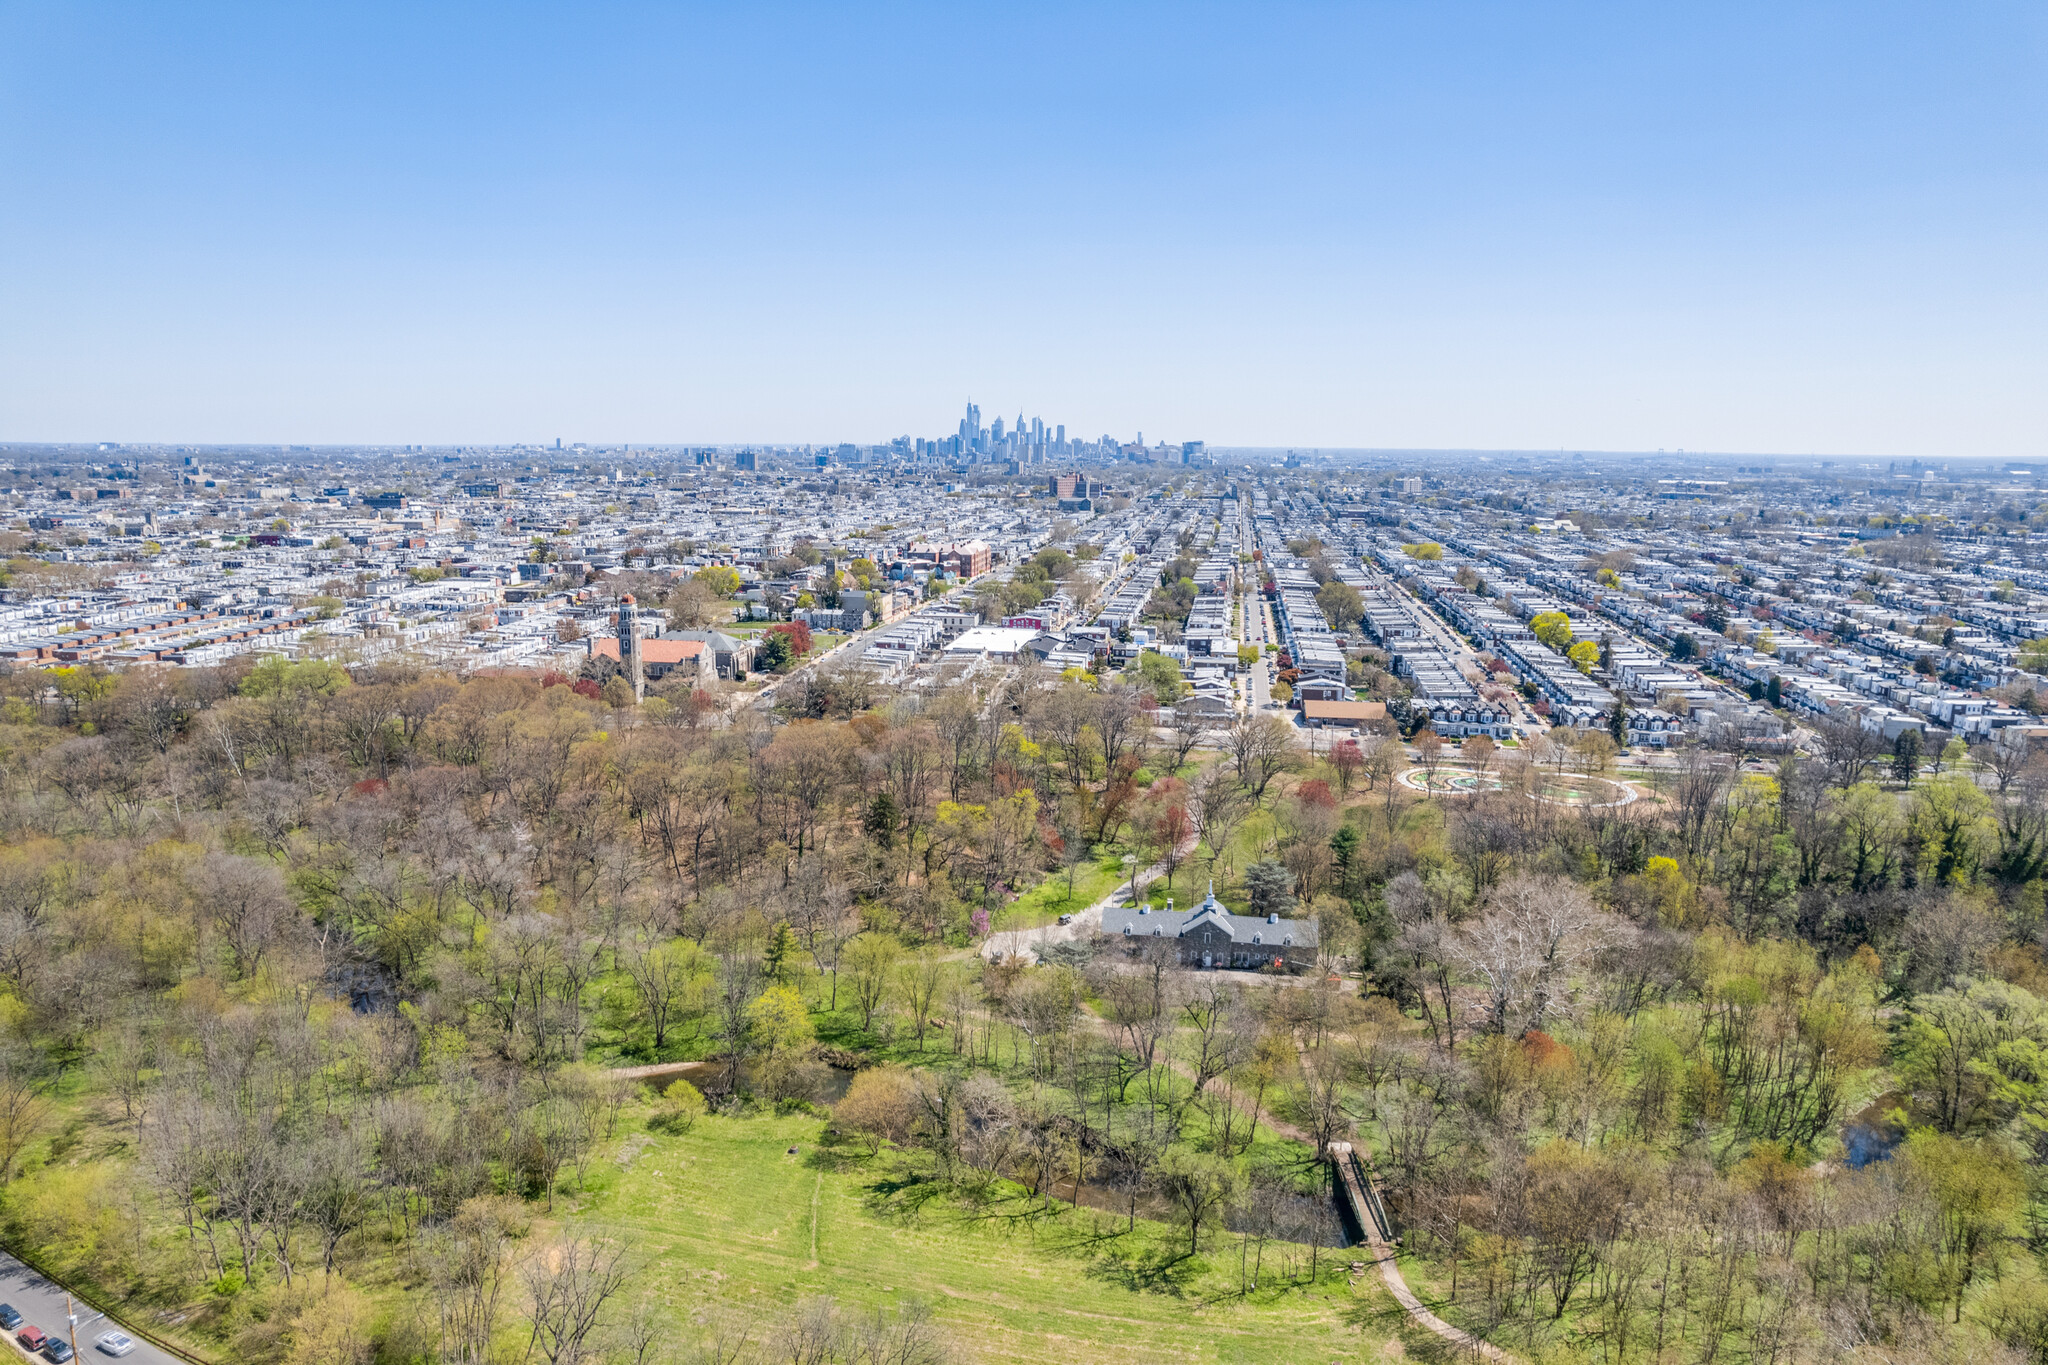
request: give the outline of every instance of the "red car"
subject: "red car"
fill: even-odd
[[[38,1327],[31,1325],[22,1328],[16,1335],[16,1339],[24,1349],[32,1353],[40,1351],[47,1344],[46,1334]]]

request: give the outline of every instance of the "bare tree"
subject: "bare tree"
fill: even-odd
[[[1210,847],[1209,862],[1211,870],[1227,850],[1233,836],[1250,814],[1251,805],[1248,793],[1236,781],[1230,768],[1220,763],[1211,766],[1200,775],[1190,793],[1189,811],[1203,840]]]
[[[1494,891],[1483,914],[1459,926],[1450,940],[1450,950],[1457,963],[1481,981],[1489,995],[1489,1020],[1494,1029],[1512,1034],[1541,1025],[1567,987],[1570,968],[1599,954],[1623,935],[1622,922],[1597,907],[1583,889],[1563,878],[1522,874],[1508,880]]]
[[[623,1287],[628,1277],[628,1245],[620,1239],[569,1231],[528,1258],[520,1275],[527,1294],[526,1314],[530,1329],[527,1354],[537,1353],[552,1365],[582,1365],[602,1358],[590,1341],[608,1302]]]
[[[1998,793],[2002,798],[2026,770],[2031,760],[2032,752],[2029,742],[2015,730],[2005,729],[1996,732],[1991,738],[1972,747],[1971,755],[1992,777]]]
[[[40,1135],[49,1112],[45,1086],[27,1054],[18,1048],[0,1049],[0,1187],[11,1181],[20,1153]]]
[[[482,1203],[463,1208],[446,1226],[425,1238],[421,1249],[437,1310],[441,1360],[449,1365],[484,1365],[490,1358],[491,1341],[499,1318],[501,1297],[511,1270],[507,1233],[495,1211]]]
[[[1724,756],[1694,745],[1681,752],[1672,793],[1678,809],[1678,823],[1687,849],[1695,854],[1701,852],[1705,834],[1733,780],[1734,765]]]
[[[1228,731],[1227,742],[1239,783],[1252,793],[1254,803],[1261,801],[1271,781],[1298,763],[1299,754],[1294,727],[1278,716],[1255,715],[1242,718]]]
[[[1879,735],[1864,728],[1854,716],[1839,718],[1830,717],[1814,727],[1819,739],[1820,759],[1828,771],[1830,784],[1837,787],[1846,787],[1861,781],[1888,750]]]
[[[686,940],[655,942],[637,935],[621,945],[616,960],[633,982],[643,1014],[652,1030],[654,1047],[658,1054],[665,1046],[669,1033],[681,1017],[701,1008],[704,973],[696,968],[702,952]]]
[[[933,948],[926,947],[900,964],[897,970],[898,986],[901,997],[912,1014],[912,1025],[919,1051],[923,1051],[926,1036],[932,1023],[932,1012],[946,976],[945,962]]]

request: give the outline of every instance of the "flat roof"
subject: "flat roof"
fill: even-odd
[[[1335,700],[1305,699],[1303,703],[1304,715],[1312,719],[1331,719],[1376,720],[1384,717],[1386,709],[1384,703],[1376,701],[1367,702]]]

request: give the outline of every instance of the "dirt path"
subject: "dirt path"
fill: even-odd
[[[981,955],[991,961],[1014,955],[1032,955],[1038,949],[1056,942],[1074,941],[1099,930],[1104,911],[1111,906],[1129,903],[1132,898],[1132,879],[1127,878],[1108,894],[1071,916],[1071,922],[994,933],[980,946]],[[1165,874],[1166,862],[1162,860],[1136,873],[1135,883],[1140,890]],[[1185,863],[1199,841],[1191,836],[1180,852],[1180,861]]]

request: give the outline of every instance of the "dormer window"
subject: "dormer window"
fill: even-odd
[[[1126,936],[1130,936],[1133,932],[1131,926],[1127,925],[1123,927],[1123,934]]]
[[[1156,925],[1153,931],[1153,936],[1161,936],[1161,929]]]
[[[1252,940],[1255,945],[1262,943],[1262,935],[1255,932],[1253,936]]]

